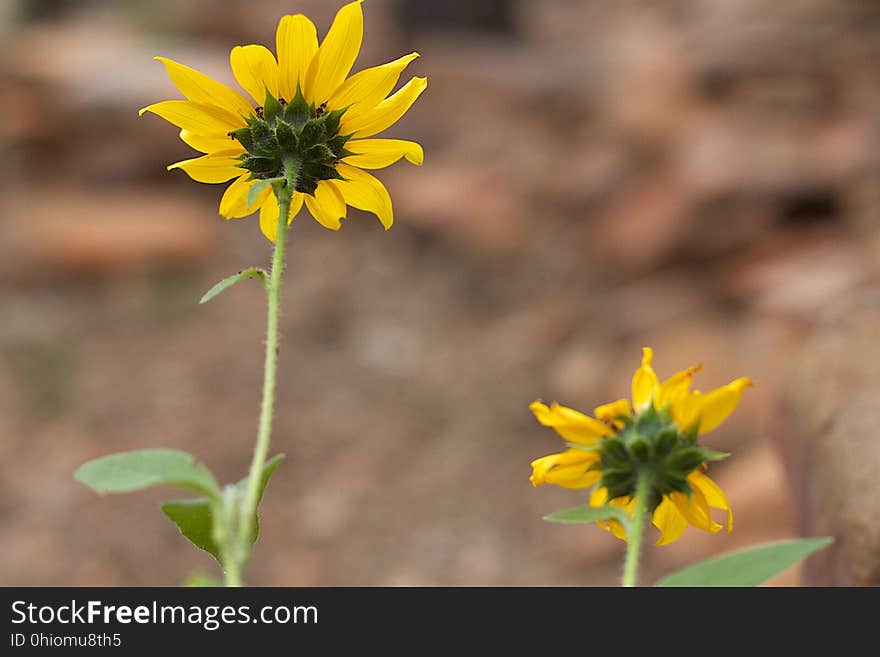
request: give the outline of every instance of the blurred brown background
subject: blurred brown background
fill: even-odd
[[[805,362],[821,380],[825,364],[845,359],[870,382],[878,361],[839,338],[829,353],[809,347],[827,311],[871,286],[880,268],[880,5],[870,0],[461,0],[367,0],[365,42],[356,70],[419,50],[409,73],[429,76],[427,93],[389,134],[424,143],[425,167],[401,164],[380,173],[395,200],[396,226],[387,234],[373,217],[354,211],[338,235],[322,229],[304,213],[294,224],[283,302],[281,377],[273,450],[288,454],[262,505],[263,530],[247,579],[258,585],[615,585],[623,544],[597,528],[548,525],[541,516],[582,502],[579,492],[529,486],[530,461],[563,445],[527,411],[536,396],[584,409],[625,395],[643,345],[653,345],[660,375],[703,361],[697,388],[706,389],[746,374],[757,382],[731,420],[705,441],[735,455],[712,470],[733,503],[735,532],[709,536],[691,528],[678,543],[644,555],[643,582],[697,558],[766,540],[829,529],[816,520],[813,442],[847,398],[846,390],[804,434],[797,409],[812,409],[813,379],[792,372]],[[0,4],[0,462],[0,585],[175,585],[195,571],[216,573],[211,557],[191,547],[157,509],[175,490],[100,498],[72,479],[71,472],[87,459],[120,450],[165,446],[191,451],[227,482],[246,472],[259,411],[265,299],[254,282],[241,284],[203,307],[197,298],[218,279],[271,257],[255,218],[225,223],[216,213],[223,186],[197,185],[165,164],[192,156],[173,127],[136,109],[158,100],[180,97],[153,56],[161,53],[231,83],[227,51],[239,43],[274,44],[275,25],[284,12],[309,14],[322,36],[340,3],[317,0],[3,0]],[[880,344],[880,323],[865,322],[863,345]],[[850,583],[854,579],[819,567],[817,582]],[[792,569],[773,583],[798,584],[800,570]],[[845,491],[846,468],[825,478]]]

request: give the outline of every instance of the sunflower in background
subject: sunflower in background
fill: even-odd
[[[348,77],[362,45],[363,15],[360,0],[341,7],[320,46],[315,25],[304,15],[286,15],[280,20],[276,35],[277,57],[262,45],[235,46],[229,55],[234,78],[253,100],[201,73],[164,57],[157,57],[186,100],[169,100],[150,105],[139,112],[152,112],[180,128],[181,140],[204,155],[171,164],[168,169],[182,169],[196,182],[223,183],[233,180],[221,198],[219,212],[228,219],[247,216],[259,210],[261,229],[270,240],[275,240],[280,209],[270,186],[264,182],[293,177],[294,186],[289,217],[291,222],[303,205],[322,226],[338,231],[349,206],[375,214],[387,230],[393,223],[393,205],[384,184],[364,169],[382,169],[403,158],[419,166],[424,161],[421,145],[406,140],[371,138],[398,122],[426,88],[427,78],[414,77],[392,94],[406,66],[420,55],[415,52]]]
[[[621,399],[596,408],[592,417],[555,403],[548,406],[539,401],[532,402],[530,408],[539,422],[554,429],[569,445],[568,450],[533,460],[531,481],[534,486],[552,484],[571,489],[592,488],[590,506],[613,505],[633,513],[638,476],[646,474],[650,481],[647,509],[661,534],[658,545],[670,543],[678,539],[689,525],[713,533],[722,530],[722,525],[712,519],[711,508],[726,511],[726,531],[733,529],[732,511],[723,491],[705,472],[708,463],[728,456],[696,445],[698,437],[720,425],[738,405],[744,389],[753,384],[745,376],[707,393],[690,390],[691,382],[700,365],[680,371],[661,383],[652,367],[653,351],[645,346],[641,364],[632,379],[632,400]],[[628,538],[623,526],[614,519],[598,523],[624,541]]]

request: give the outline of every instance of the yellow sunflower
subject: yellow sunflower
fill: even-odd
[[[657,545],[667,544],[678,539],[689,525],[714,533],[723,527],[711,517],[711,508],[727,511],[726,529],[732,531],[733,518],[729,503],[721,488],[704,472],[708,462],[727,456],[698,446],[697,437],[719,426],[738,405],[744,389],[752,385],[748,378],[741,378],[705,394],[689,388],[700,365],[682,370],[661,383],[652,367],[653,351],[645,347],[641,364],[632,379],[632,401],[621,399],[596,408],[592,417],[554,402],[548,406],[537,400],[529,406],[539,423],[554,429],[570,445],[568,450],[532,461],[531,483],[535,486],[550,484],[572,489],[594,488],[590,496],[591,506],[614,505],[633,513],[635,484],[638,471],[649,471],[652,483],[648,500],[653,523],[661,532]],[[625,541],[626,533],[621,523],[611,520],[598,523]]]
[[[220,200],[219,213],[228,219],[247,216],[259,210],[261,229],[273,241],[277,230],[279,207],[271,186],[260,182],[284,179],[294,184],[288,222],[292,220],[304,204],[320,225],[338,231],[348,205],[375,214],[387,230],[393,223],[392,201],[384,185],[364,169],[382,169],[403,158],[419,166],[423,161],[422,146],[412,141],[372,138],[400,120],[427,86],[426,78],[414,77],[392,94],[405,67],[420,55],[415,52],[348,77],[359,52],[363,35],[363,15],[360,0],[341,7],[320,46],[315,25],[304,15],[288,15],[281,18],[276,33],[277,58],[263,45],[237,46],[231,50],[230,63],[235,79],[253,100],[195,70],[164,57],[157,57],[186,100],[170,100],[153,104],[139,111],[154,113],[181,129],[181,140],[204,155],[171,164],[168,169],[181,169],[199,183],[224,183],[233,180]]]

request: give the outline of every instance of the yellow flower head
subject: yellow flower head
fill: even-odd
[[[342,6],[320,46],[314,24],[305,15],[286,15],[280,20],[276,35],[277,57],[262,45],[236,46],[230,53],[231,69],[238,83],[254,100],[192,69],[164,57],[157,57],[186,100],[171,100],[152,104],[139,112],[153,112],[181,129],[181,140],[204,155],[169,165],[168,169],[182,168],[193,180],[206,183],[224,183],[234,179],[221,198],[219,213],[228,219],[248,216],[259,209],[261,229],[269,239],[275,240],[280,209],[269,182],[280,181],[293,186],[289,222],[304,205],[322,226],[338,231],[348,205],[375,214],[387,230],[393,223],[392,201],[383,183],[363,169],[382,169],[402,158],[421,166],[424,152],[419,144],[410,141],[372,138],[398,121],[427,87],[427,78],[414,77],[392,94],[405,67],[419,56],[416,52],[348,77],[359,52],[363,35],[363,15],[360,0]]]
[[[652,368],[653,350],[645,347],[641,364],[632,379],[632,401],[621,399],[595,408],[593,417],[554,403],[548,406],[537,400],[529,406],[539,422],[554,429],[570,445],[568,450],[532,461],[531,481],[534,486],[552,484],[571,489],[593,488],[589,504],[596,506],[611,504],[633,513],[636,479],[640,471],[650,471],[652,484],[648,507],[653,513],[653,523],[661,532],[658,546],[678,539],[689,524],[712,533],[723,527],[712,519],[710,508],[727,511],[726,530],[732,531],[732,512],[724,493],[704,472],[707,463],[727,456],[696,445],[698,436],[715,428],[727,418],[739,403],[744,389],[752,385],[748,378],[741,378],[705,394],[690,388],[693,375],[701,369],[699,365],[680,371],[661,383]],[[598,523],[625,541],[625,529],[617,521]]]

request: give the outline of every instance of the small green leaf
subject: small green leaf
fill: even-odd
[[[161,508],[163,512],[178,528],[181,533],[195,545],[211,554],[220,562],[219,548],[212,537],[213,517],[213,512],[211,504],[207,498],[202,498],[178,500],[164,503]]]
[[[275,178],[263,179],[256,182],[249,188],[246,201],[246,207],[249,208],[257,201],[260,194],[268,187],[270,187],[274,184],[279,184],[285,182],[285,178],[281,177],[277,177]]]
[[[796,539],[767,543],[735,551],[692,564],[665,576],[658,581],[656,586],[667,587],[742,587],[757,586],[815,552],[831,544],[833,540],[830,536],[820,538]]]
[[[162,511],[178,528],[182,535],[188,539],[199,548],[208,552],[222,565],[219,548],[213,538],[213,511],[212,504],[206,497],[193,499],[175,500],[162,505]],[[263,468],[258,497],[258,502],[262,500],[262,495],[269,480],[278,466],[285,459],[285,454],[278,454],[267,461]],[[252,543],[257,541],[259,533],[259,519],[255,518],[252,536]],[[236,486],[243,495],[247,486],[247,477],[238,482]]]
[[[261,502],[264,491],[270,479],[277,468],[286,457],[284,453],[275,455],[275,456],[267,460],[263,467],[262,476],[258,490],[257,503]],[[236,484],[242,495],[242,500],[246,491],[248,479],[246,476]],[[254,540],[257,540],[255,535]]]
[[[627,513],[619,507],[608,505],[595,507],[591,506],[586,506],[573,508],[554,513],[544,517],[544,520],[566,524],[589,524],[605,520],[616,520],[626,527],[630,524],[630,519]]]
[[[259,268],[250,268],[228,277],[224,279],[211,288],[208,292],[204,294],[198,303],[203,304],[212,299],[227,289],[240,281],[255,278],[260,278],[265,288],[267,277],[265,271]]]
[[[169,449],[147,449],[109,455],[87,462],[74,472],[75,478],[98,493],[123,493],[161,485],[170,485],[194,490],[211,497],[217,497],[219,493],[216,481],[210,471],[190,455],[182,451]]]

